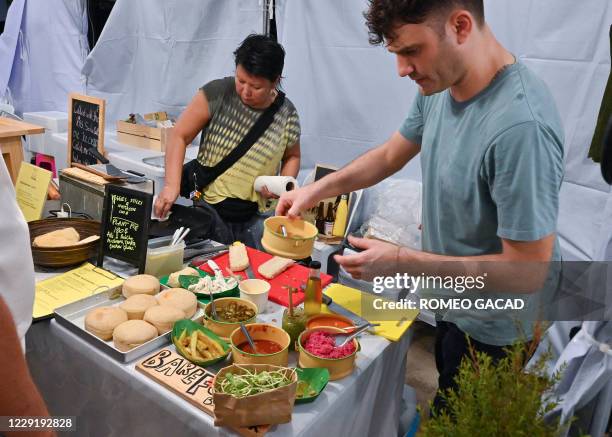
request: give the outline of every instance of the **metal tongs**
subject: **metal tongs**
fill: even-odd
[[[348,334],[349,333],[342,333],[334,334],[335,347],[342,347],[346,345],[350,341],[358,335],[364,331],[371,327],[379,326],[378,322],[374,324],[370,323],[366,323],[355,328],[352,333]]]

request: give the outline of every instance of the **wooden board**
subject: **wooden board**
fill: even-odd
[[[117,120],[117,133],[121,132],[142,137],[145,137],[160,140],[161,138],[161,133],[162,129],[160,128],[139,124],[126,122],[127,121]]]
[[[162,139],[158,139],[126,133],[125,132],[117,131],[117,141],[121,143],[140,148],[150,150],[165,152],[166,136],[162,135]]]
[[[23,149],[21,137],[10,137],[6,138],[0,138],[0,151],[8,169],[13,184],[16,183],[20,167],[23,160]]]
[[[17,179],[21,163],[23,160],[23,149],[21,139],[22,135],[42,134],[45,130],[43,127],[5,117],[0,117],[0,150],[2,157],[5,161],[13,184],[15,184]]]
[[[44,127],[4,117],[0,117],[0,138],[19,137],[23,135],[41,134],[45,131]]]
[[[89,96],[73,93],[69,94],[68,109],[68,166],[71,166],[72,162],[88,165],[97,164],[98,160],[88,151],[88,146],[96,148],[100,154],[104,154],[105,103],[105,100]]]
[[[212,417],[214,417],[213,385],[214,374],[207,370],[190,362],[170,349],[163,349],[136,364],[136,370],[173,392]],[[232,429],[242,435],[248,437],[263,436],[269,429],[270,425],[263,425],[254,427]]]
[[[78,163],[73,163],[74,167],[88,172],[100,177],[107,181],[112,182],[121,182],[126,180],[129,176],[122,177],[112,176],[104,172],[98,170],[90,166],[86,166]]]

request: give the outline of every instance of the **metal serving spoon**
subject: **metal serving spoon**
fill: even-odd
[[[350,341],[358,335],[364,331],[371,327],[379,326],[380,324],[376,323],[376,324],[369,323],[356,327],[350,334],[344,333],[334,333],[335,347],[342,347],[346,345]]]
[[[245,336],[254,353],[257,354],[258,354],[254,342],[249,333],[245,325],[241,321],[240,326],[241,330]]]

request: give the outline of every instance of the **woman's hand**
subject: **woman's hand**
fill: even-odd
[[[165,218],[170,209],[176,200],[179,194],[179,190],[171,188],[169,185],[165,185],[164,187],[158,196],[155,203],[154,208],[155,215],[161,219]]]
[[[263,185],[260,191],[260,195],[265,199],[277,199],[280,197],[279,196],[273,193],[268,190],[267,186]]]

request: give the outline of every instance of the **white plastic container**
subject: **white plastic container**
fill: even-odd
[[[45,127],[46,131],[49,131],[53,133],[60,133],[67,132],[68,118],[68,113],[57,111],[41,111],[39,112],[27,112],[23,113],[23,117],[24,121],[41,126]]]
[[[148,245],[145,268],[145,274],[149,274],[159,278],[180,270],[183,268],[183,259],[185,246],[185,242],[172,246],[169,245],[171,237],[165,237],[158,239],[153,239],[149,241]]]

